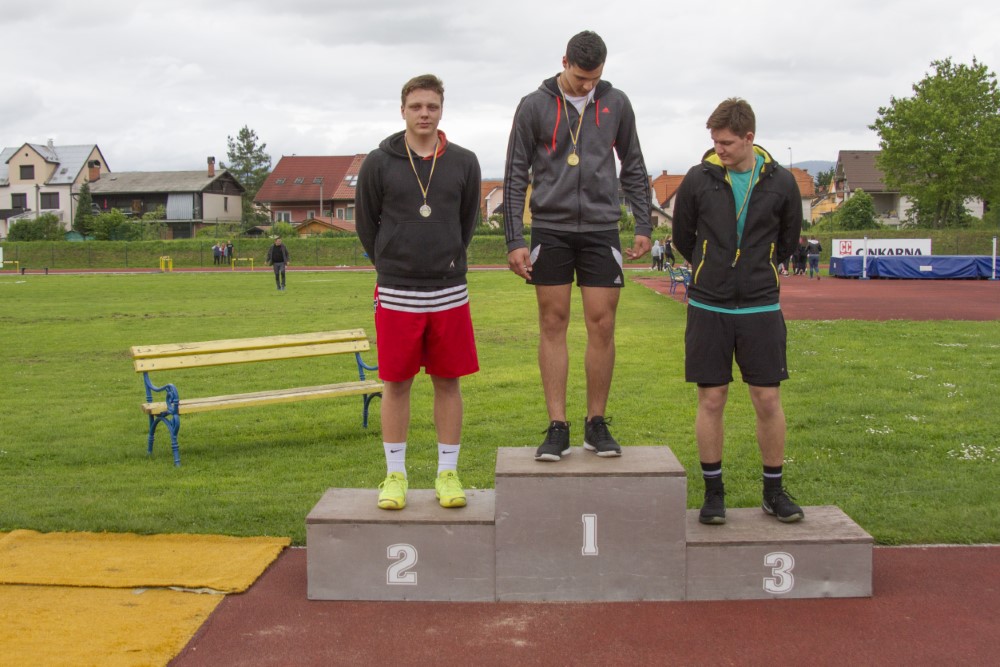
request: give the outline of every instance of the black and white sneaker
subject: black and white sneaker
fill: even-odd
[[[704,501],[699,516],[699,520],[701,524],[716,525],[725,524],[726,520],[725,497],[724,487],[721,483],[714,487],[706,486],[704,497]]]
[[[546,436],[543,442],[536,451],[535,460],[542,461],[559,461],[561,457],[570,454],[569,422],[552,421],[545,432]]]
[[[800,506],[795,503],[793,497],[782,486],[772,490],[765,489],[763,497],[762,508],[764,512],[776,518],[781,522],[790,523],[798,521],[804,518],[804,513]]]
[[[616,457],[621,456],[621,447],[608,430],[608,423],[603,416],[595,416],[585,422],[585,429],[584,448],[602,457]]]

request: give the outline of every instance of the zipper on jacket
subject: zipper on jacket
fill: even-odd
[[[706,259],[707,247],[707,239],[703,241],[702,258],[695,272],[693,282],[697,284],[699,274],[704,264]]]
[[[774,260],[775,243],[772,242],[770,245],[769,258],[769,262],[775,275],[776,285],[780,286],[780,279],[779,274],[775,265]]]
[[[737,248],[735,256],[731,264],[731,268],[735,268],[741,254],[741,249]]]

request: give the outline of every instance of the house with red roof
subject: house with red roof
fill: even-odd
[[[685,177],[682,175],[674,175],[668,174],[667,170],[663,170],[661,174],[653,179],[651,182],[653,193],[653,205],[662,210],[664,215],[672,222],[676,191]]]
[[[480,204],[482,220],[487,221],[492,214],[497,213],[502,214],[503,194],[503,179],[482,179],[481,184],[481,195]]]
[[[815,182],[813,177],[807,170],[791,166],[790,171],[795,178],[802,200],[803,221],[811,221],[812,217],[812,202],[816,197]]]
[[[254,202],[268,213],[272,223],[282,221],[296,224],[314,220],[328,223],[334,228],[346,231],[354,231],[355,192],[359,170],[366,155],[359,154],[351,156],[283,156],[269,175],[255,197]]]

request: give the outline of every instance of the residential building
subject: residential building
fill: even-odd
[[[352,221],[333,219],[334,220],[311,218],[294,224],[296,233],[300,237],[319,236],[328,232],[356,232],[355,222]]]
[[[897,190],[887,187],[884,183],[884,173],[876,165],[876,159],[881,152],[877,150],[843,150],[839,152],[832,184],[835,189],[837,198],[842,202],[847,200],[858,190],[862,190],[872,197],[876,214],[882,224],[893,226],[897,226],[904,220],[911,205],[910,200]]]
[[[22,218],[33,218],[45,213],[55,214],[66,229],[71,230],[79,188],[84,182],[97,180],[110,172],[103,155],[96,144],[57,146],[50,139],[45,145],[26,143],[18,147],[4,148],[0,153],[0,237],[6,237],[11,224]]]
[[[652,179],[651,184],[653,192],[654,215],[656,209],[661,210],[666,222],[672,223],[676,192],[684,178],[683,175],[669,175],[666,169],[660,175]]]
[[[837,192],[845,202],[859,188],[872,196],[879,222],[884,225],[897,226],[906,221],[912,202],[897,190],[889,188],[884,182],[884,173],[876,165],[876,160],[881,151],[869,150],[865,151],[840,151],[834,175],[834,183]],[[981,219],[984,212],[984,202],[977,198],[970,198],[963,203],[969,214]]]
[[[365,155],[360,154],[351,156],[283,156],[269,175],[255,197],[255,203],[268,213],[272,222],[298,223],[313,219],[317,220],[354,222],[355,192],[358,174]]]
[[[800,168],[791,167],[790,171],[795,178],[801,196],[803,221],[812,221],[812,202],[816,195],[814,178],[810,175],[808,171]]]
[[[206,170],[192,171],[117,172],[92,181],[89,186],[94,204],[103,211],[118,209],[131,216],[141,216],[163,207],[169,238],[191,238],[202,227],[222,223],[239,223],[242,218],[241,200],[246,188],[226,169],[215,171],[215,157],[208,157]]]
[[[481,216],[483,221],[487,221],[493,214],[497,213],[502,215],[503,193],[503,179],[483,179],[481,182]]]

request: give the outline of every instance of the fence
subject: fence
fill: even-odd
[[[30,270],[51,269],[156,269],[162,256],[171,256],[175,269],[209,267],[214,263],[212,249],[215,239],[186,239],[166,241],[7,242],[0,244],[4,260],[18,262],[18,266]],[[990,255],[995,230],[910,230],[902,231],[872,230],[853,232],[825,232],[817,236],[823,246],[822,262],[828,261],[833,238],[866,234],[871,238],[931,238],[933,253],[937,255]],[[295,267],[368,266],[370,262],[356,237],[285,239],[293,263]],[[470,265],[506,265],[506,246],[503,236],[485,234],[474,236],[467,255]],[[234,238],[234,257],[253,258],[258,265],[263,263],[272,241],[266,238],[256,239]],[[622,234],[622,247],[630,246],[633,240],[631,234]],[[654,230],[654,238],[661,239],[667,235],[666,230]]]

